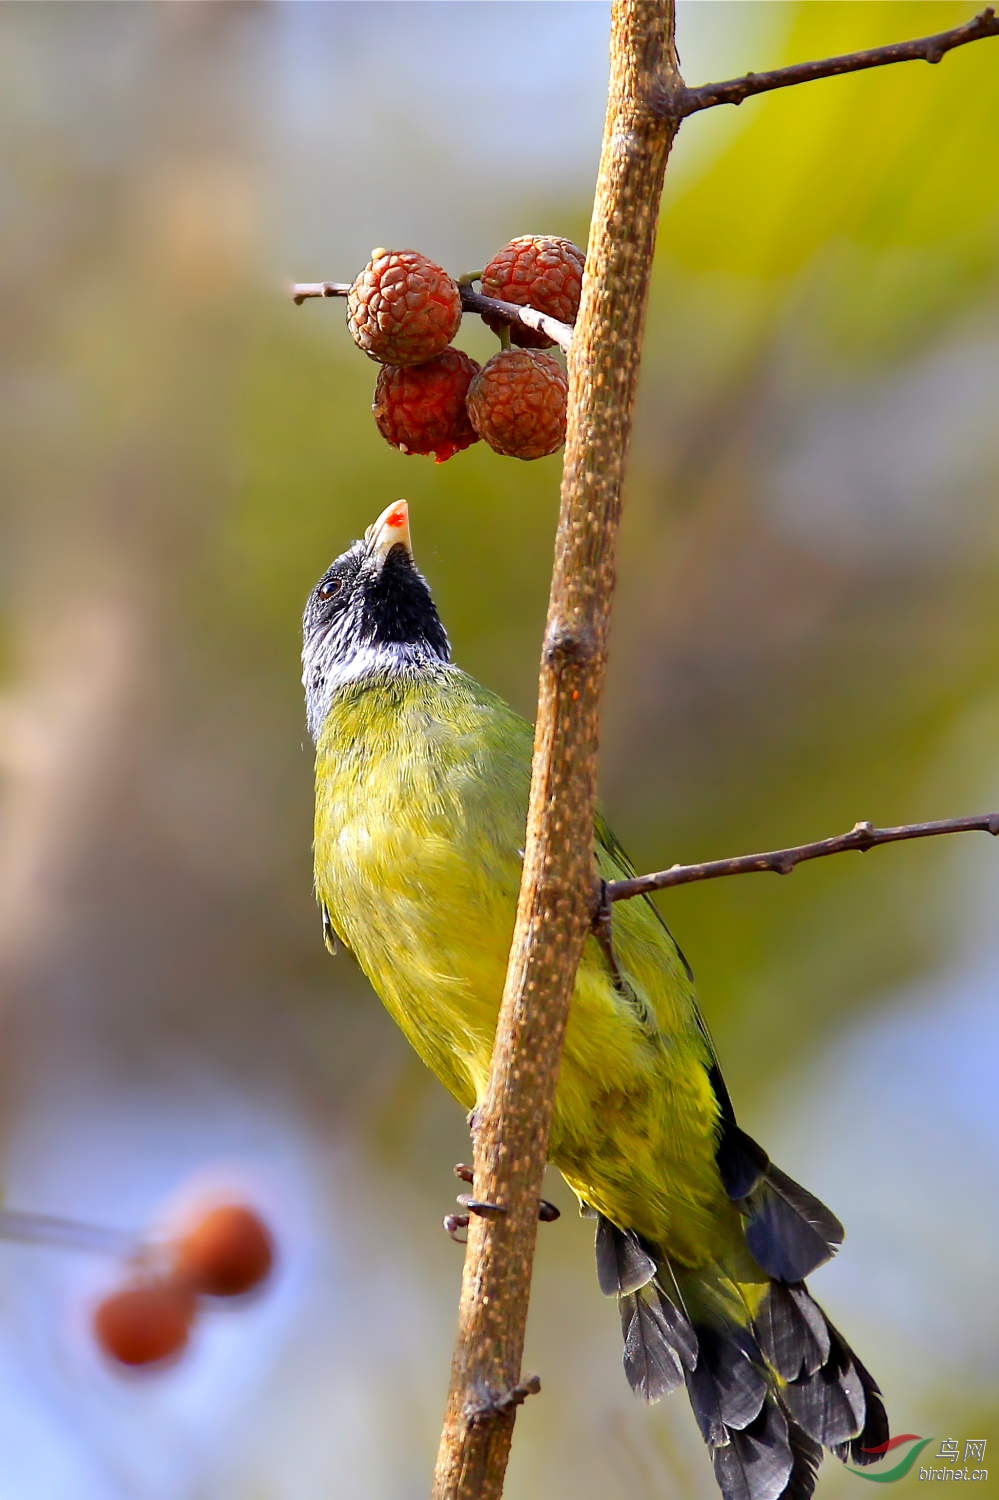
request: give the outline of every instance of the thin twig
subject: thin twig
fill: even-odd
[[[724,104],[739,105],[747,97],[815,80],[908,61],[924,61],[931,64],[938,63],[950,51],[983,38],[999,35],[999,21],[993,8],[988,7],[972,19],[947,31],[901,43],[892,44],[812,62],[808,62],[691,88],[675,89],[667,78],[658,91],[658,105],[671,119],[680,120],[702,110]]]
[[[0,1240],[61,1248],[69,1248],[121,1255],[135,1250],[141,1243],[141,1237],[137,1233],[82,1222],[59,1216],[1,1207],[0,1212]]]
[[[295,305],[300,305],[306,300],[316,298],[329,298],[346,297],[350,291],[351,283],[343,283],[327,281],[316,282],[294,283],[290,289],[290,295]]]
[[[488,297],[476,292],[468,284],[459,284],[462,311],[484,316],[488,314],[508,324],[517,324],[525,328],[543,333],[566,351],[570,348],[573,327],[528,306],[523,306]],[[350,290],[351,283],[325,282],[294,283],[290,289],[291,298],[298,306],[308,299],[346,297]]]
[[[518,1400],[534,1387],[520,1372],[541,1191],[563,1041],[578,962],[591,923],[592,831],[596,795],[600,700],[603,685],[623,476],[630,434],[663,178],[675,127],[657,117],[649,101],[654,80],[675,67],[673,0],[615,0],[612,7],[610,88],[580,311],[568,356],[569,408],[559,527],[541,668],[532,784],[521,894],[487,1092],[474,1113],[474,1186],[476,1197],[504,1208],[498,1218],[471,1217],[448,1402],[435,1475],[434,1500],[497,1500],[501,1494]]]
[[[570,348],[573,331],[572,326],[540,312],[532,307],[519,305],[488,297],[473,291],[470,287],[461,286],[462,310],[483,315],[489,314],[510,324],[515,324],[544,334],[566,351]]]
[[[614,902],[685,884],[735,875],[764,872],[787,875],[803,862],[849,851],[866,852],[873,848],[902,841],[976,831],[983,831],[999,837],[999,811],[988,814],[876,829],[870,822],[858,822],[849,832],[809,843],[778,850],[686,865],[675,865],[663,871],[608,883],[605,890],[605,901]]]

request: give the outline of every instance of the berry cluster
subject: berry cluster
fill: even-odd
[[[253,1208],[236,1202],[216,1205],[193,1218],[184,1231],[165,1243],[141,1247],[126,1280],[95,1305],[92,1327],[99,1347],[114,1361],[130,1367],[150,1366],[180,1355],[187,1345],[197,1317],[202,1297],[237,1297],[259,1286],[272,1270],[275,1249],[268,1226]]]
[[[347,325],[356,344],[381,365],[372,405],[377,427],[386,440],[406,454],[431,454],[442,463],[481,438],[499,454],[530,460],[554,453],[565,440],[568,379],[559,361],[542,351],[554,342],[544,334],[484,313],[485,321],[499,334],[504,347],[483,366],[451,344],[462,318],[461,288],[445,270],[418,251],[376,249],[347,294]],[[531,308],[567,323],[573,323],[579,306],[584,255],[572,242],[556,236],[526,235],[513,240],[498,253],[479,276],[484,296]]]

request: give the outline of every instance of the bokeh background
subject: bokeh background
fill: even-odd
[[[265,1296],[204,1320],[191,1353],[171,1372],[128,1381],[102,1364],[87,1333],[89,1303],[118,1272],[100,1256],[0,1243],[0,1500],[314,1500],[335,1495],[404,1500],[426,1494],[446,1384],[462,1254],[439,1231],[468,1144],[461,1114],[409,1053],[350,961],[325,955],[310,888],[311,765],[298,682],[299,608],[324,566],[395,496],[412,501],[415,539],[463,664],[531,715],[559,478],[559,459],[523,465],[475,448],[442,467],[389,450],[367,416],[375,370],[348,343],[341,303],[290,304],[291,279],[351,279],[375,244],[415,245],[463,273],[530,228],[585,239],[603,108],[608,14],[604,4],[76,4],[9,5],[0,10],[3,499],[0,523],[0,1176],[7,1204],[127,1228],[158,1223],[205,1185],[237,1185],[268,1211],[282,1245],[281,1269]],[[818,84],[690,120],[678,140],[666,191],[625,520],[603,769],[605,803],[640,868],[794,842],[850,827],[970,812],[999,804],[999,511],[999,44],[986,41],[945,60]],[[999,1444],[998,1241],[999,851],[978,836],[828,861],[783,882],[738,880],[674,893],[661,903],[691,960],[744,1125],[846,1220],[849,1243],[815,1289],[885,1385],[896,1430]],[[708,1500],[716,1490],[684,1398],[644,1410],[621,1378],[616,1311],[596,1291],[590,1228],[571,1213],[542,1232],[526,1362],[545,1384],[519,1420],[508,1494]],[[951,4],[683,4],[678,33],[688,79],[697,81],[940,29],[972,13]],[[855,1495],[861,1482],[829,1462],[819,1493]],[[481,358],[491,341],[480,325],[459,340]]]

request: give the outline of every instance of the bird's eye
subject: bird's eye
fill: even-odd
[[[338,596],[343,591],[344,583],[342,579],[330,579],[321,584],[318,591],[319,596],[322,600],[327,601]]]

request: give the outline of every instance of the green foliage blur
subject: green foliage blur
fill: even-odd
[[[604,97],[606,7],[586,4],[88,4],[0,11],[0,70],[4,492],[0,510],[0,1177],[8,1203],[127,1226],[148,1224],[199,1173],[235,1176],[270,1209],[284,1258],[276,1287],[241,1315],[207,1326],[183,1367],[136,1386],[101,1368],[87,1338],[85,1306],[106,1271],[65,1255],[0,1246],[0,1500],[405,1497],[425,1494],[444,1397],[461,1255],[438,1230],[468,1148],[462,1118],[394,1032],[347,956],[327,957],[310,891],[311,765],[298,679],[299,617],[306,593],[329,562],[396,496],[411,500],[414,540],[462,664],[531,716],[558,496],[559,458],[521,465],[477,446],[441,467],[388,449],[368,415],[376,370],[348,341],[341,303],[290,304],[291,280],[352,279],[374,244],[416,245],[461,274],[529,229],[585,239]],[[999,42],[983,42],[946,58],[822,83],[694,117],[681,131],[667,180],[622,541],[602,779],[607,812],[640,868],[783,845],[849,828],[985,810],[997,797],[999,482]],[[884,1385],[896,1430],[999,1441],[993,1252],[999,1213],[987,1190],[998,1163],[996,850],[979,837],[822,862],[785,881],[741,880],[676,891],[662,905],[693,966],[743,1124],[846,1220],[848,1243],[815,1290]],[[569,1214],[542,1233],[527,1360],[545,1386],[520,1419],[508,1494],[709,1498],[715,1487],[684,1401],[641,1410],[621,1377],[615,1312],[597,1292],[588,1227]],[[680,49],[690,82],[936,31],[972,14],[955,3],[680,4]],[[861,1483],[829,1462],[818,1493],[848,1497]],[[495,344],[480,325],[458,337],[479,358]]]

